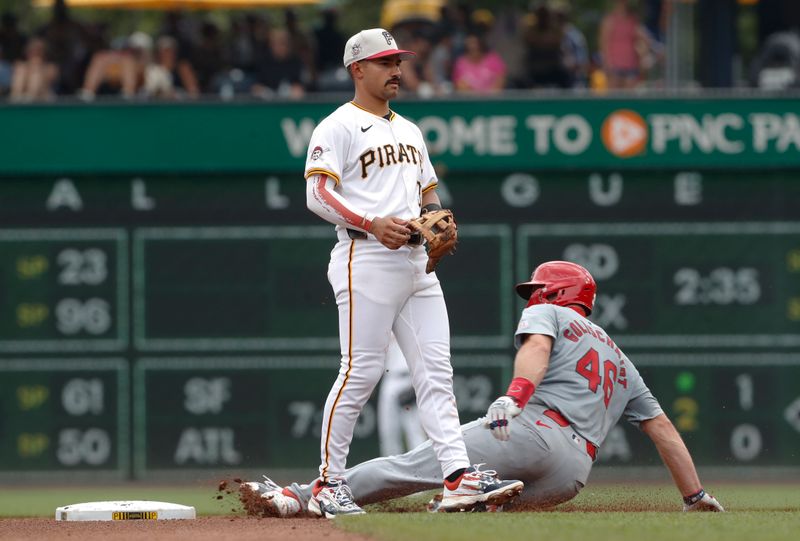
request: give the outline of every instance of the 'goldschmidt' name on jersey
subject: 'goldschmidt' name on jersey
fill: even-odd
[[[616,354],[617,358],[621,360],[623,356],[621,351],[616,345],[613,340],[598,327],[587,320],[570,321],[569,328],[563,331],[563,336],[567,339],[576,343],[585,335],[593,337],[601,343],[608,345]]]

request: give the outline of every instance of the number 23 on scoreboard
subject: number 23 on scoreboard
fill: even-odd
[[[627,381],[626,370],[624,364],[624,360],[620,360],[619,369],[613,361],[607,359],[603,363],[603,375],[601,375],[599,354],[595,349],[591,348],[577,361],[575,370],[580,375],[587,379],[589,390],[595,394],[602,382],[604,406],[608,408],[614,389],[615,382],[627,389]]]

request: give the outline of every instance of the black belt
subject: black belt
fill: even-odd
[[[348,235],[350,239],[357,240],[364,240],[368,238],[368,234],[360,230],[346,229]],[[412,245],[419,245],[423,244],[423,238],[418,231],[411,234],[407,244]]]

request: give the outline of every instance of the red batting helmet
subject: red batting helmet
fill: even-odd
[[[539,265],[532,274],[530,281],[521,283],[516,286],[517,293],[524,299],[530,301],[529,305],[540,304],[553,304],[561,306],[572,304],[577,304],[587,309],[587,316],[591,313],[595,299],[596,289],[596,284],[590,273],[583,267],[574,263],[563,261],[551,261]]]

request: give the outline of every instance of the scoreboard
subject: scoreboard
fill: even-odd
[[[580,263],[590,270],[598,283],[597,309],[592,318],[628,347],[693,349],[697,348],[800,347],[800,222],[643,223],[522,225],[518,234],[519,274],[533,267],[538,260],[564,259]]]
[[[631,355],[646,382],[686,442],[696,463],[701,466],[770,465],[797,466],[800,459],[800,363],[796,354],[718,353],[649,354]],[[601,448],[598,459],[601,464],[627,464],[652,465],[661,463],[649,440],[629,424],[622,422],[614,428]]]
[[[313,468],[318,460],[318,428],[325,397],[338,368],[337,309],[325,276],[334,230],[306,211],[303,180],[288,174],[192,174],[8,176],[0,185],[0,479],[45,475],[149,478],[167,471],[235,471],[260,468]],[[548,171],[441,172],[440,196],[457,214],[460,238],[457,254],[442,261],[439,270],[450,318],[457,399],[463,422],[479,417],[508,381],[513,359],[512,337],[522,302],[512,291],[542,260],[567,259],[584,265],[596,276],[599,292],[593,320],[605,327],[638,367],[702,465],[798,465],[800,444],[800,179],[787,170],[743,171],[732,170]],[[654,447],[634,428],[620,424],[600,449],[600,464],[659,464]],[[350,460],[364,460],[379,454],[374,396],[358,424]]]
[[[127,348],[128,251],[126,231],[118,228],[94,229],[45,229],[0,229],[0,272],[2,276],[4,293],[0,299],[0,352],[121,351]]]
[[[67,357],[55,359],[28,359],[0,360],[0,475],[4,478],[23,478],[37,475],[55,481],[67,473],[87,475],[98,478],[120,479],[128,475],[130,454],[129,407],[129,374],[127,361],[120,358],[85,359]]]
[[[135,475],[141,477],[166,470],[185,469],[192,470],[253,467],[286,468],[313,468],[319,459],[319,437],[325,398],[336,375],[337,361],[328,356],[309,356],[162,358],[146,357],[138,361],[134,371],[135,404],[134,449]],[[454,354],[454,388],[462,419],[472,419],[485,413],[508,374],[511,358],[507,355],[476,355]],[[377,404],[373,398],[364,408],[356,426],[349,459],[350,464],[379,456]]]

